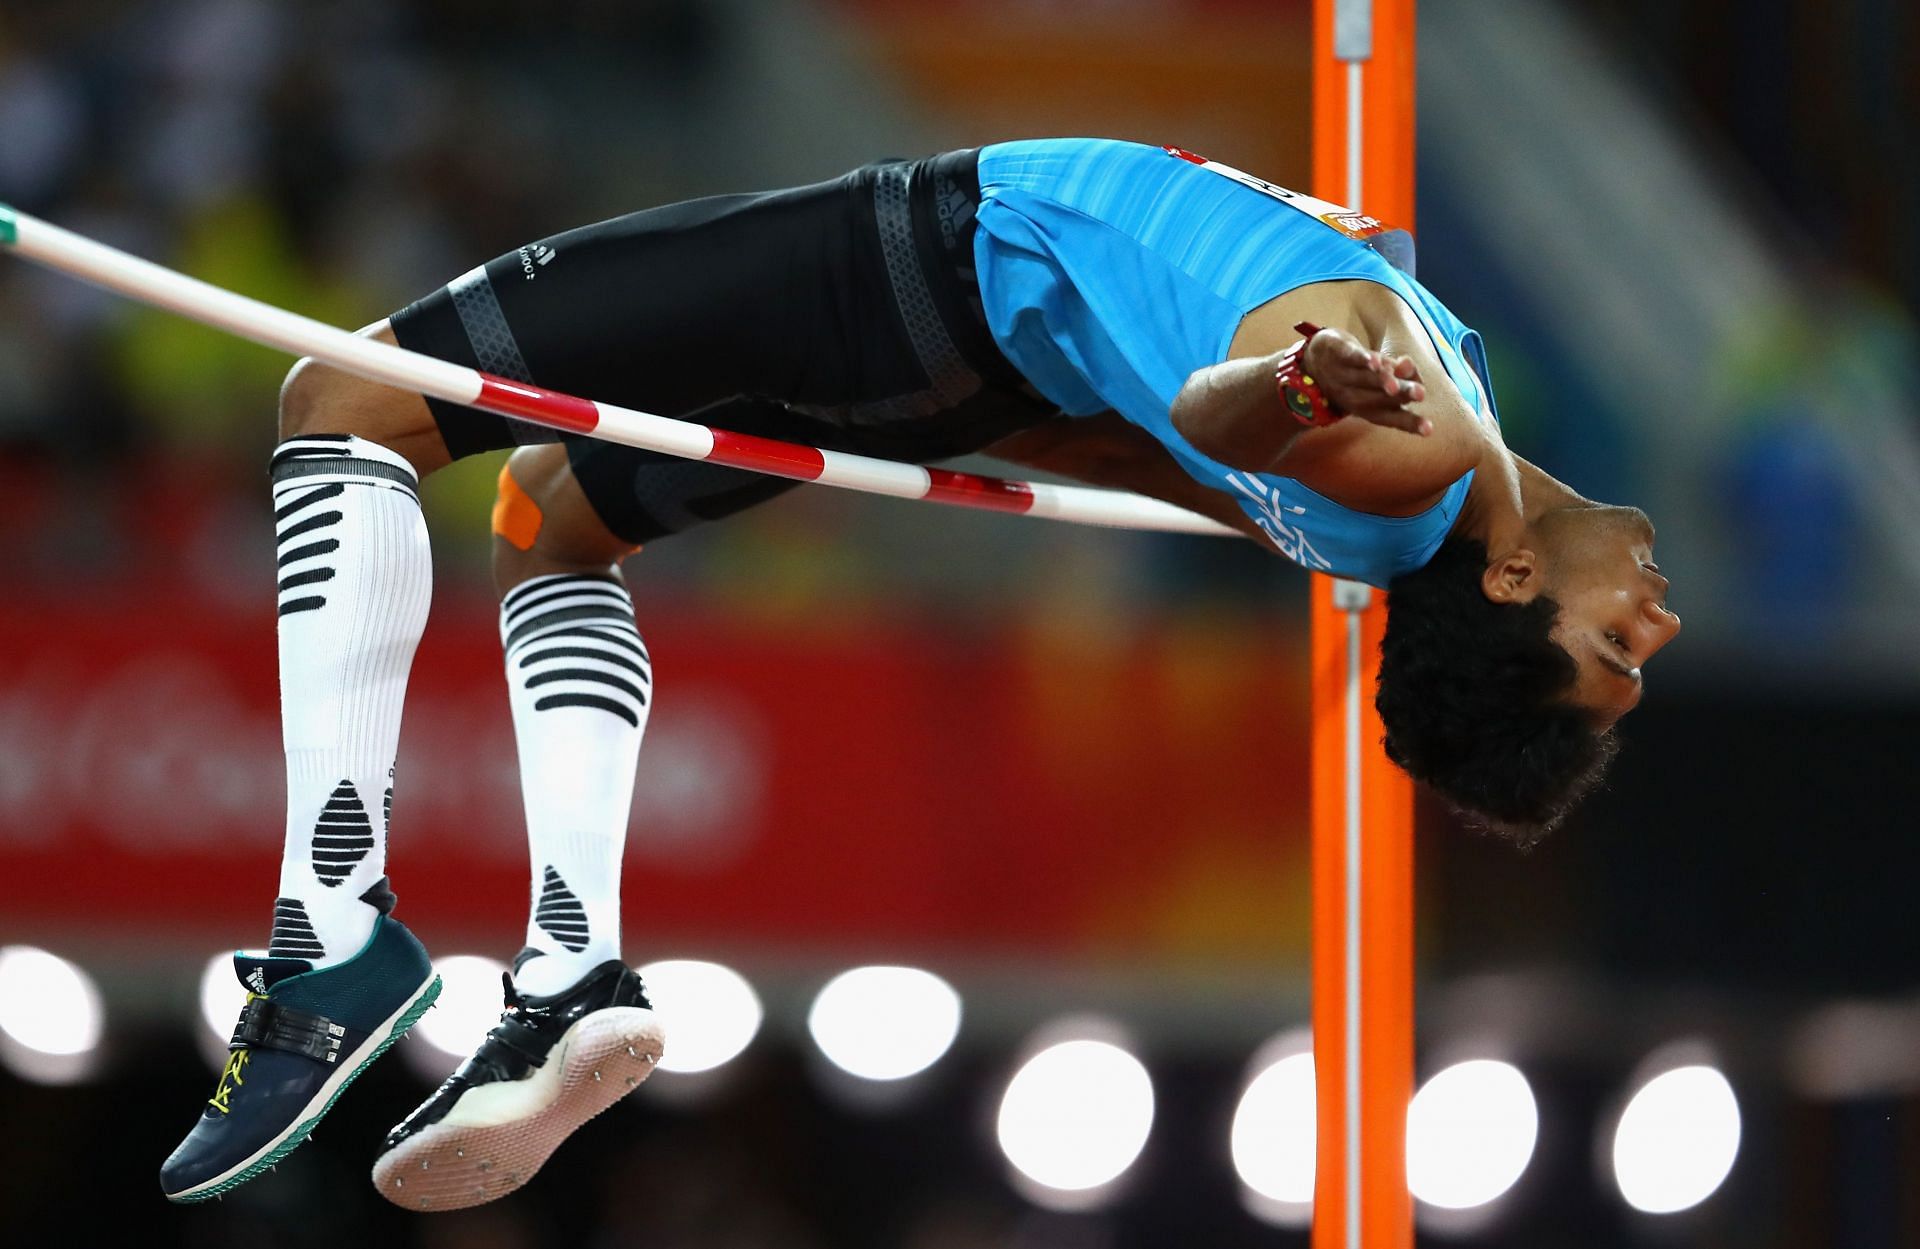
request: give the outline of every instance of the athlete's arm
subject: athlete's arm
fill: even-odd
[[[1126,490],[1161,500],[1221,522],[1267,545],[1268,540],[1229,495],[1203,484],[1184,471],[1157,440],[1116,413],[1110,412],[1088,417],[1058,417],[1015,433],[986,448],[984,454],[1016,464],[1100,487]]]
[[[1294,419],[1281,402],[1274,375],[1290,342],[1270,354],[1232,359],[1194,372],[1177,395],[1171,409],[1172,424],[1198,451],[1228,466],[1255,472],[1276,472],[1279,460],[1308,428]],[[1407,356],[1391,356],[1371,348],[1344,330],[1328,327],[1308,344],[1302,366],[1336,407],[1350,416],[1424,437],[1431,432],[1431,423],[1408,407],[1426,396],[1415,363]],[[1290,340],[1301,337],[1290,329]]]
[[[1244,319],[1225,362],[1195,372],[1176,398],[1172,411],[1174,426],[1202,453],[1232,467],[1290,477],[1347,506],[1383,514],[1412,514],[1423,510],[1481,458],[1485,443],[1484,426],[1447,376],[1423,325],[1397,293],[1375,282],[1343,281],[1308,285],[1261,306]],[[1272,376],[1281,352],[1300,338],[1292,326],[1303,319],[1330,327],[1309,344],[1305,369],[1351,417],[1319,430],[1302,427],[1281,404]]]

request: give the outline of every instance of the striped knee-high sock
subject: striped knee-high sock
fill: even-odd
[[[279,663],[288,797],[286,835],[269,954],[329,965],[350,958],[364,945],[378,914],[392,905],[384,877],[385,844],[392,799],[392,777],[407,677],[427,616],[432,581],[428,540],[411,465],[397,453],[358,436],[302,436],[281,443],[271,462],[278,556]]]
[[[531,908],[525,947],[515,960],[514,981],[521,993],[548,994],[564,989],[603,961],[620,958],[619,877],[638,755],[652,697],[650,659],[636,629],[631,601],[621,583],[611,576],[552,575],[535,578],[516,587],[503,598],[501,626],[533,868]]]

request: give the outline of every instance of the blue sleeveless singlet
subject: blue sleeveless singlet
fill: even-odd
[[[1232,337],[1247,312],[1292,289],[1315,282],[1361,279],[1385,285],[1400,295],[1424,324],[1450,379],[1482,419],[1497,420],[1481,339],[1395,263],[1411,268],[1411,243],[1367,218],[1182,152],[1110,140],[1058,139],[997,144],[982,148],[975,256],[987,322],[1000,348],[1042,394],[1070,417],[1114,410],[1155,437],[1193,478],[1229,494],[1286,556],[1305,567],[1385,587],[1393,577],[1424,565],[1444,540],[1465,500],[1472,472],[1453,483],[1437,505],[1413,517],[1385,517],[1345,508],[1288,477],[1235,470],[1198,452],[1172,427],[1171,403],[1192,372],[1225,360]]]

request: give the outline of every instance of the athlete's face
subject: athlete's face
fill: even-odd
[[[1591,711],[1599,722],[1608,726],[1637,705],[1642,697],[1644,664],[1679,633],[1681,620],[1664,606],[1669,583],[1653,561],[1654,528],[1647,516],[1636,508],[1596,505],[1559,509],[1540,518],[1534,528],[1540,551],[1540,590],[1562,605],[1553,637],[1573,658],[1580,669],[1571,700]]]

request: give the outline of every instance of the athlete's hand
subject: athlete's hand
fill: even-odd
[[[1314,335],[1301,362],[1305,372],[1318,382],[1329,400],[1350,416],[1422,436],[1432,433],[1431,421],[1407,409],[1427,397],[1415,363],[1409,356],[1392,356],[1370,349],[1347,332],[1328,328]]]

